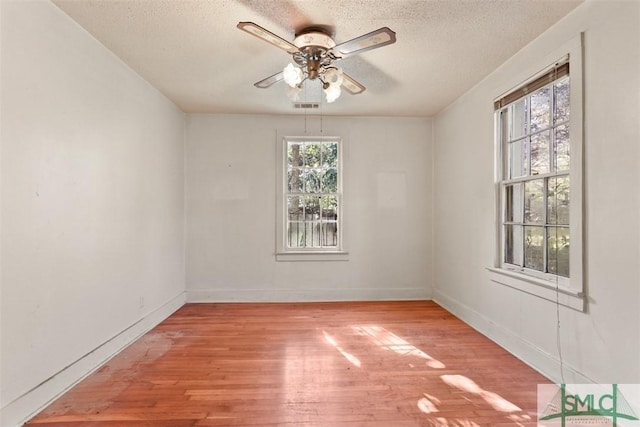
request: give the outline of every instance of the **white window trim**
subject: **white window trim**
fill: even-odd
[[[276,249],[275,253],[277,261],[347,261],[349,255],[345,248],[346,239],[345,226],[344,180],[343,167],[346,161],[345,137],[333,134],[311,135],[301,135],[291,132],[277,131],[276,168]],[[325,248],[321,249],[310,248],[306,249],[289,249],[286,245],[286,211],[285,207],[286,181],[286,167],[285,163],[287,144],[289,140],[306,141],[316,141],[320,140],[339,141],[338,148],[340,150],[338,170],[339,177],[339,186],[338,191],[341,195],[338,225],[339,235],[338,233],[339,242],[335,250]]]
[[[548,275],[533,274],[522,268],[510,268],[502,263],[502,230],[501,182],[503,170],[502,136],[500,132],[499,111],[494,115],[495,143],[495,199],[496,239],[494,265],[488,269],[492,281],[580,311],[585,311],[587,300],[584,281],[583,258],[583,170],[584,166],[583,153],[583,133],[584,129],[583,114],[583,70],[582,55],[584,34],[581,34],[555,50],[504,85],[495,100],[500,99],[506,94],[550,70],[558,61],[568,56],[570,71],[570,93],[571,163],[570,178],[571,182],[570,197],[571,202],[570,215],[570,230],[571,240],[570,253],[571,275],[569,279]]]

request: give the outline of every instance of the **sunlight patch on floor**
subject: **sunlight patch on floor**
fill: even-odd
[[[369,337],[372,340],[380,347],[393,351],[400,355],[409,355],[419,357],[426,360],[427,367],[428,366],[435,369],[442,369],[446,367],[443,363],[435,359],[423,351],[410,344],[410,343],[401,338],[384,328],[379,326],[353,326],[354,331],[360,335]]]
[[[439,399],[431,395],[424,393],[424,397],[418,400],[417,405],[421,412],[428,414],[434,413],[439,411],[436,405],[441,403]]]
[[[360,368],[361,366],[361,361],[355,356],[350,353],[345,351],[331,335],[325,331],[322,332],[326,341],[334,347],[335,347],[338,352],[353,365]]]
[[[501,412],[518,412],[522,410],[519,407],[495,393],[483,389],[477,384],[474,381],[463,375],[442,375],[440,378],[447,384],[450,386],[469,393],[477,395],[480,397],[495,410]]]

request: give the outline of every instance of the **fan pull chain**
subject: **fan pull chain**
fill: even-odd
[[[307,110],[305,107],[304,112],[304,132],[306,136],[307,134]],[[304,88],[305,94],[305,100],[308,99],[307,94],[307,85],[305,85],[305,90]]]
[[[322,135],[323,129],[323,106],[324,102],[323,101],[322,96],[320,96],[320,132]]]

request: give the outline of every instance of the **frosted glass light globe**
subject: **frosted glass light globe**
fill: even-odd
[[[283,76],[284,80],[287,84],[293,88],[297,86],[302,82],[303,76],[302,70],[298,67],[294,66],[294,65],[290,63],[283,69]]]

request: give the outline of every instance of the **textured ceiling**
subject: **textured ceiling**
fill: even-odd
[[[57,5],[102,43],[186,112],[286,114],[298,113],[286,95],[286,85],[281,82],[267,89],[254,88],[253,83],[279,71],[289,62],[289,54],[236,28],[238,21],[252,21],[288,40],[293,40],[296,31],[310,25],[324,25],[334,29],[334,41],[339,43],[387,25],[397,34],[397,43],[344,59],[338,63],[348,74],[366,86],[367,90],[358,96],[344,92],[335,103],[321,105],[323,115],[352,115],[431,116],[445,107],[582,2],[581,0],[208,0],[53,0]],[[302,95],[306,101],[320,101],[321,92],[316,82],[306,82]]]

